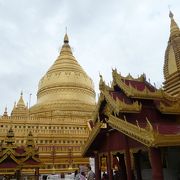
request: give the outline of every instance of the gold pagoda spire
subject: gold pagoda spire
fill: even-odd
[[[60,55],[65,55],[70,56],[69,59],[72,59],[71,55],[72,56],[73,56],[71,48],[69,44],[69,38],[67,34],[67,32],[64,37],[64,43],[60,52]]]
[[[28,115],[28,108],[26,107],[29,107],[25,105],[23,98],[23,92],[21,92],[19,100],[17,104],[15,102],[13,109],[11,113],[11,116],[16,116],[27,117]]]
[[[3,114],[3,117],[7,117],[8,116],[7,107],[6,105],[5,110]]]
[[[172,12],[170,10],[169,14],[170,20],[171,18],[170,29],[170,34],[168,44],[165,53],[165,58],[163,72],[164,70],[164,80],[165,78],[164,87],[164,91],[173,96],[179,96],[180,92],[180,31],[178,26],[174,19],[174,16]]]
[[[17,107],[25,107],[25,104],[23,98],[23,92],[21,92],[19,102],[18,100]]]
[[[170,10],[169,14],[170,20],[171,18],[170,31],[170,37],[174,36],[175,35],[180,33],[179,28],[177,24],[174,19],[174,15]]]
[[[69,39],[67,33],[66,33],[64,37],[64,43],[69,43]]]
[[[63,44],[58,57],[54,63],[49,69],[46,74],[42,77],[39,83],[38,91],[37,96],[37,105],[33,106],[30,110],[30,114],[34,113],[36,109],[43,106],[46,112],[48,110],[51,117],[52,113],[58,104],[62,106],[62,104],[66,105],[69,109],[76,109],[76,106],[84,104],[92,107],[89,108],[94,108],[95,100],[95,95],[93,83],[90,77],[86,73],[73,55],[69,42],[69,38],[67,33],[64,34]],[[45,117],[44,116],[41,111],[41,117]],[[47,106],[51,104],[51,109]],[[59,107],[58,111],[55,112],[60,112]],[[81,94],[81,97],[78,95]]]

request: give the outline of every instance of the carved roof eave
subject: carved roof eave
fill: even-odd
[[[123,91],[128,97],[148,99],[161,99],[163,97],[162,92],[161,90],[158,90],[154,92],[152,92],[149,90],[148,89],[145,85],[145,87],[143,91],[140,91],[136,89],[130,84],[129,86],[124,83],[119,77],[115,76],[114,79],[115,77],[114,82],[114,84],[117,84]]]
[[[180,145],[180,140],[179,142],[180,136],[179,134],[175,135],[163,135],[153,130],[152,125],[148,122],[147,124],[149,125],[145,128],[142,128],[126,121],[118,118],[112,115],[109,115],[109,119],[107,122],[110,126],[126,135],[135,140],[143,144],[148,147],[153,147],[166,146],[175,145],[173,146]]]
[[[90,133],[90,134],[85,144],[82,149],[82,153],[83,157],[85,154],[88,150],[88,149],[92,143],[93,142],[100,131],[102,126],[103,126],[103,123],[101,122],[97,122],[95,126]]]
[[[120,112],[136,113],[139,113],[141,110],[142,105],[137,102],[139,101],[136,101],[131,104],[126,104],[126,103],[122,101],[117,98],[116,100],[113,99],[111,95],[110,95],[108,91],[102,91],[103,95],[104,95],[106,100],[110,105],[114,112],[114,113],[118,114]]]
[[[159,107],[158,105],[156,106],[161,113],[164,114],[175,114],[180,115],[180,102],[173,103],[171,106],[167,106],[160,102],[160,103]]]
[[[116,72],[118,71],[113,71],[113,83],[114,85],[118,85],[128,97],[148,99],[162,99],[165,95],[162,89],[156,90],[155,92],[151,92],[145,85],[145,87],[143,91],[140,91],[135,88],[130,84],[129,86],[125,84],[122,80],[123,78],[125,79],[127,78],[121,77],[121,75]],[[145,81],[145,79],[143,80],[135,79],[133,80],[141,81]],[[142,77],[141,79],[143,79]],[[168,96],[167,94],[166,96]]]
[[[22,160],[23,163],[29,159],[30,158],[31,158],[37,162],[37,163],[41,163],[40,159],[36,158],[34,155],[30,155],[30,153],[28,156],[23,159]]]
[[[6,158],[11,157],[11,159],[15,161],[19,166],[20,162],[17,158],[16,160],[16,157],[12,154],[8,155],[10,154],[6,154],[0,159],[0,163],[2,163]]]
[[[6,154],[13,154],[15,156],[23,156],[23,154],[21,154],[17,153],[14,149],[11,148],[13,147],[8,147],[7,149],[3,150],[2,155],[2,156]],[[17,146],[12,146],[15,147]],[[3,145],[3,147],[4,147],[4,146]]]

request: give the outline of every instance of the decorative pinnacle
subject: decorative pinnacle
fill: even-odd
[[[64,43],[69,43],[69,37],[68,39],[67,32],[64,37]]]
[[[173,19],[173,15],[174,16],[172,12],[170,10],[169,12],[169,16],[172,20]]]

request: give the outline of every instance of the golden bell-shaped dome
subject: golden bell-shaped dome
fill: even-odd
[[[95,95],[93,82],[79,64],[75,58],[72,53],[71,48],[69,45],[69,39],[67,35],[68,34],[65,34],[64,41],[62,48],[58,57],[54,63],[47,72],[42,78],[39,83],[38,91],[37,96],[37,104],[34,106],[40,106],[44,108],[47,104],[52,106],[52,104],[57,105],[57,104],[62,105],[64,109],[67,105],[69,109],[74,110],[74,107],[76,107],[76,110],[78,105],[87,105],[94,106],[95,104]],[[35,107],[31,108],[32,109]],[[52,110],[53,112],[53,107]]]

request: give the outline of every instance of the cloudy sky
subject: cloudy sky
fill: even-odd
[[[180,15],[179,11],[180,5],[180,0],[30,0],[0,0],[0,94],[0,113],[1,115],[7,105],[9,113],[15,101],[19,99],[20,92],[23,90],[25,102],[28,102],[30,92],[32,95],[31,105],[36,102],[37,85],[40,79],[54,62],[62,45],[65,32],[65,28],[67,25],[70,44],[76,58],[94,82],[96,92],[98,92],[99,73],[102,74],[107,83],[111,81],[111,69],[116,67],[123,76],[129,73],[136,77],[144,72],[151,82],[161,86],[163,79],[163,72],[164,54],[169,35],[169,29],[170,21],[168,16],[169,6],[174,14],[176,22],[180,23]]]

